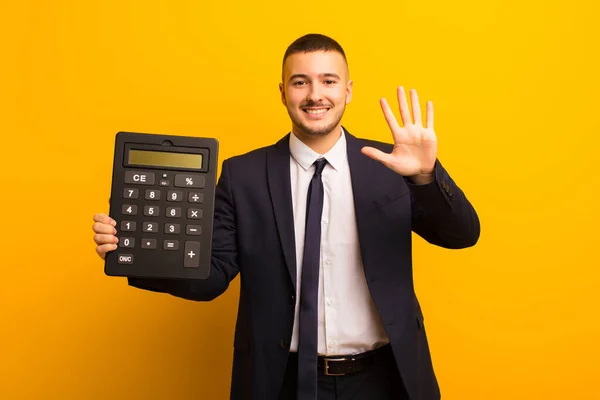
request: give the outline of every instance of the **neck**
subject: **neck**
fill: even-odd
[[[299,130],[294,127],[292,129],[292,133],[301,141],[309,147],[314,151],[319,154],[324,154],[328,152],[337,142],[341,136],[342,131],[341,129],[341,125],[339,125],[328,133],[321,136],[317,136],[307,135],[303,133]]]

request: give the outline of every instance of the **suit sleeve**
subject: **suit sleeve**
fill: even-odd
[[[480,234],[480,224],[478,216],[472,205],[438,160],[436,160],[433,182],[423,185],[416,185],[405,179],[410,190],[412,207],[412,230],[428,242],[432,244],[451,249],[459,249],[474,246],[478,241]]]
[[[155,292],[166,293],[186,299],[198,301],[210,301],[225,292],[231,281],[238,273],[236,237],[236,221],[234,203],[231,187],[231,173],[229,164],[226,159],[223,163],[222,172],[215,190],[215,205],[213,227],[213,237],[211,262],[209,279],[203,280],[167,279],[155,278],[128,278],[128,284],[134,287]]]

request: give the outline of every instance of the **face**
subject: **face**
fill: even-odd
[[[317,137],[326,135],[335,130],[339,129],[346,104],[350,103],[352,92],[352,81],[349,81],[348,68],[343,56],[339,53],[334,51],[317,51],[308,53],[297,53],[290,56],[286,59],[283,69],[283,81],[280,85],[281,98],[293,123],[293,128],[295,133],[309,137]]]

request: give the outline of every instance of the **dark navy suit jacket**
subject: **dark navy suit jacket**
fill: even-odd
[[[174,280],[129,278],[129,284],[142,289],[166,293],[195,301],[209,301],[224,293],[233,278],[240,274],[240,298],[235,332],[231,392],[231,399],[276,400],[283,380],[293,328],[296,285],[296,262],[291,190],[289,134],[276,144],[225,160],[216,189],[211,270],[208,280]],[[479,219],[473,207],[437,159],[434,172],[435,181],[426,185],[413,185],[408,180],[361,153],[361,147],[368,145],[389,153],[393,145],[356,138],[346,130],[348,159],[351,173],[356,218],[365,275],[371,295],[384,324],[403,380],[411,400],[438,400],[440,392],[432,364],[421,311],[414,289],[412,268],[411,235],[413,231],[430,243],[444,248],[457,249],[472,246],[478,241],[480,230]]]

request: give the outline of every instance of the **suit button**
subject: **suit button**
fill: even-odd
[[[285,339],[282,339],[280,342],[280,347],[283,349],[288,349],[289,347],[289,341]]]

